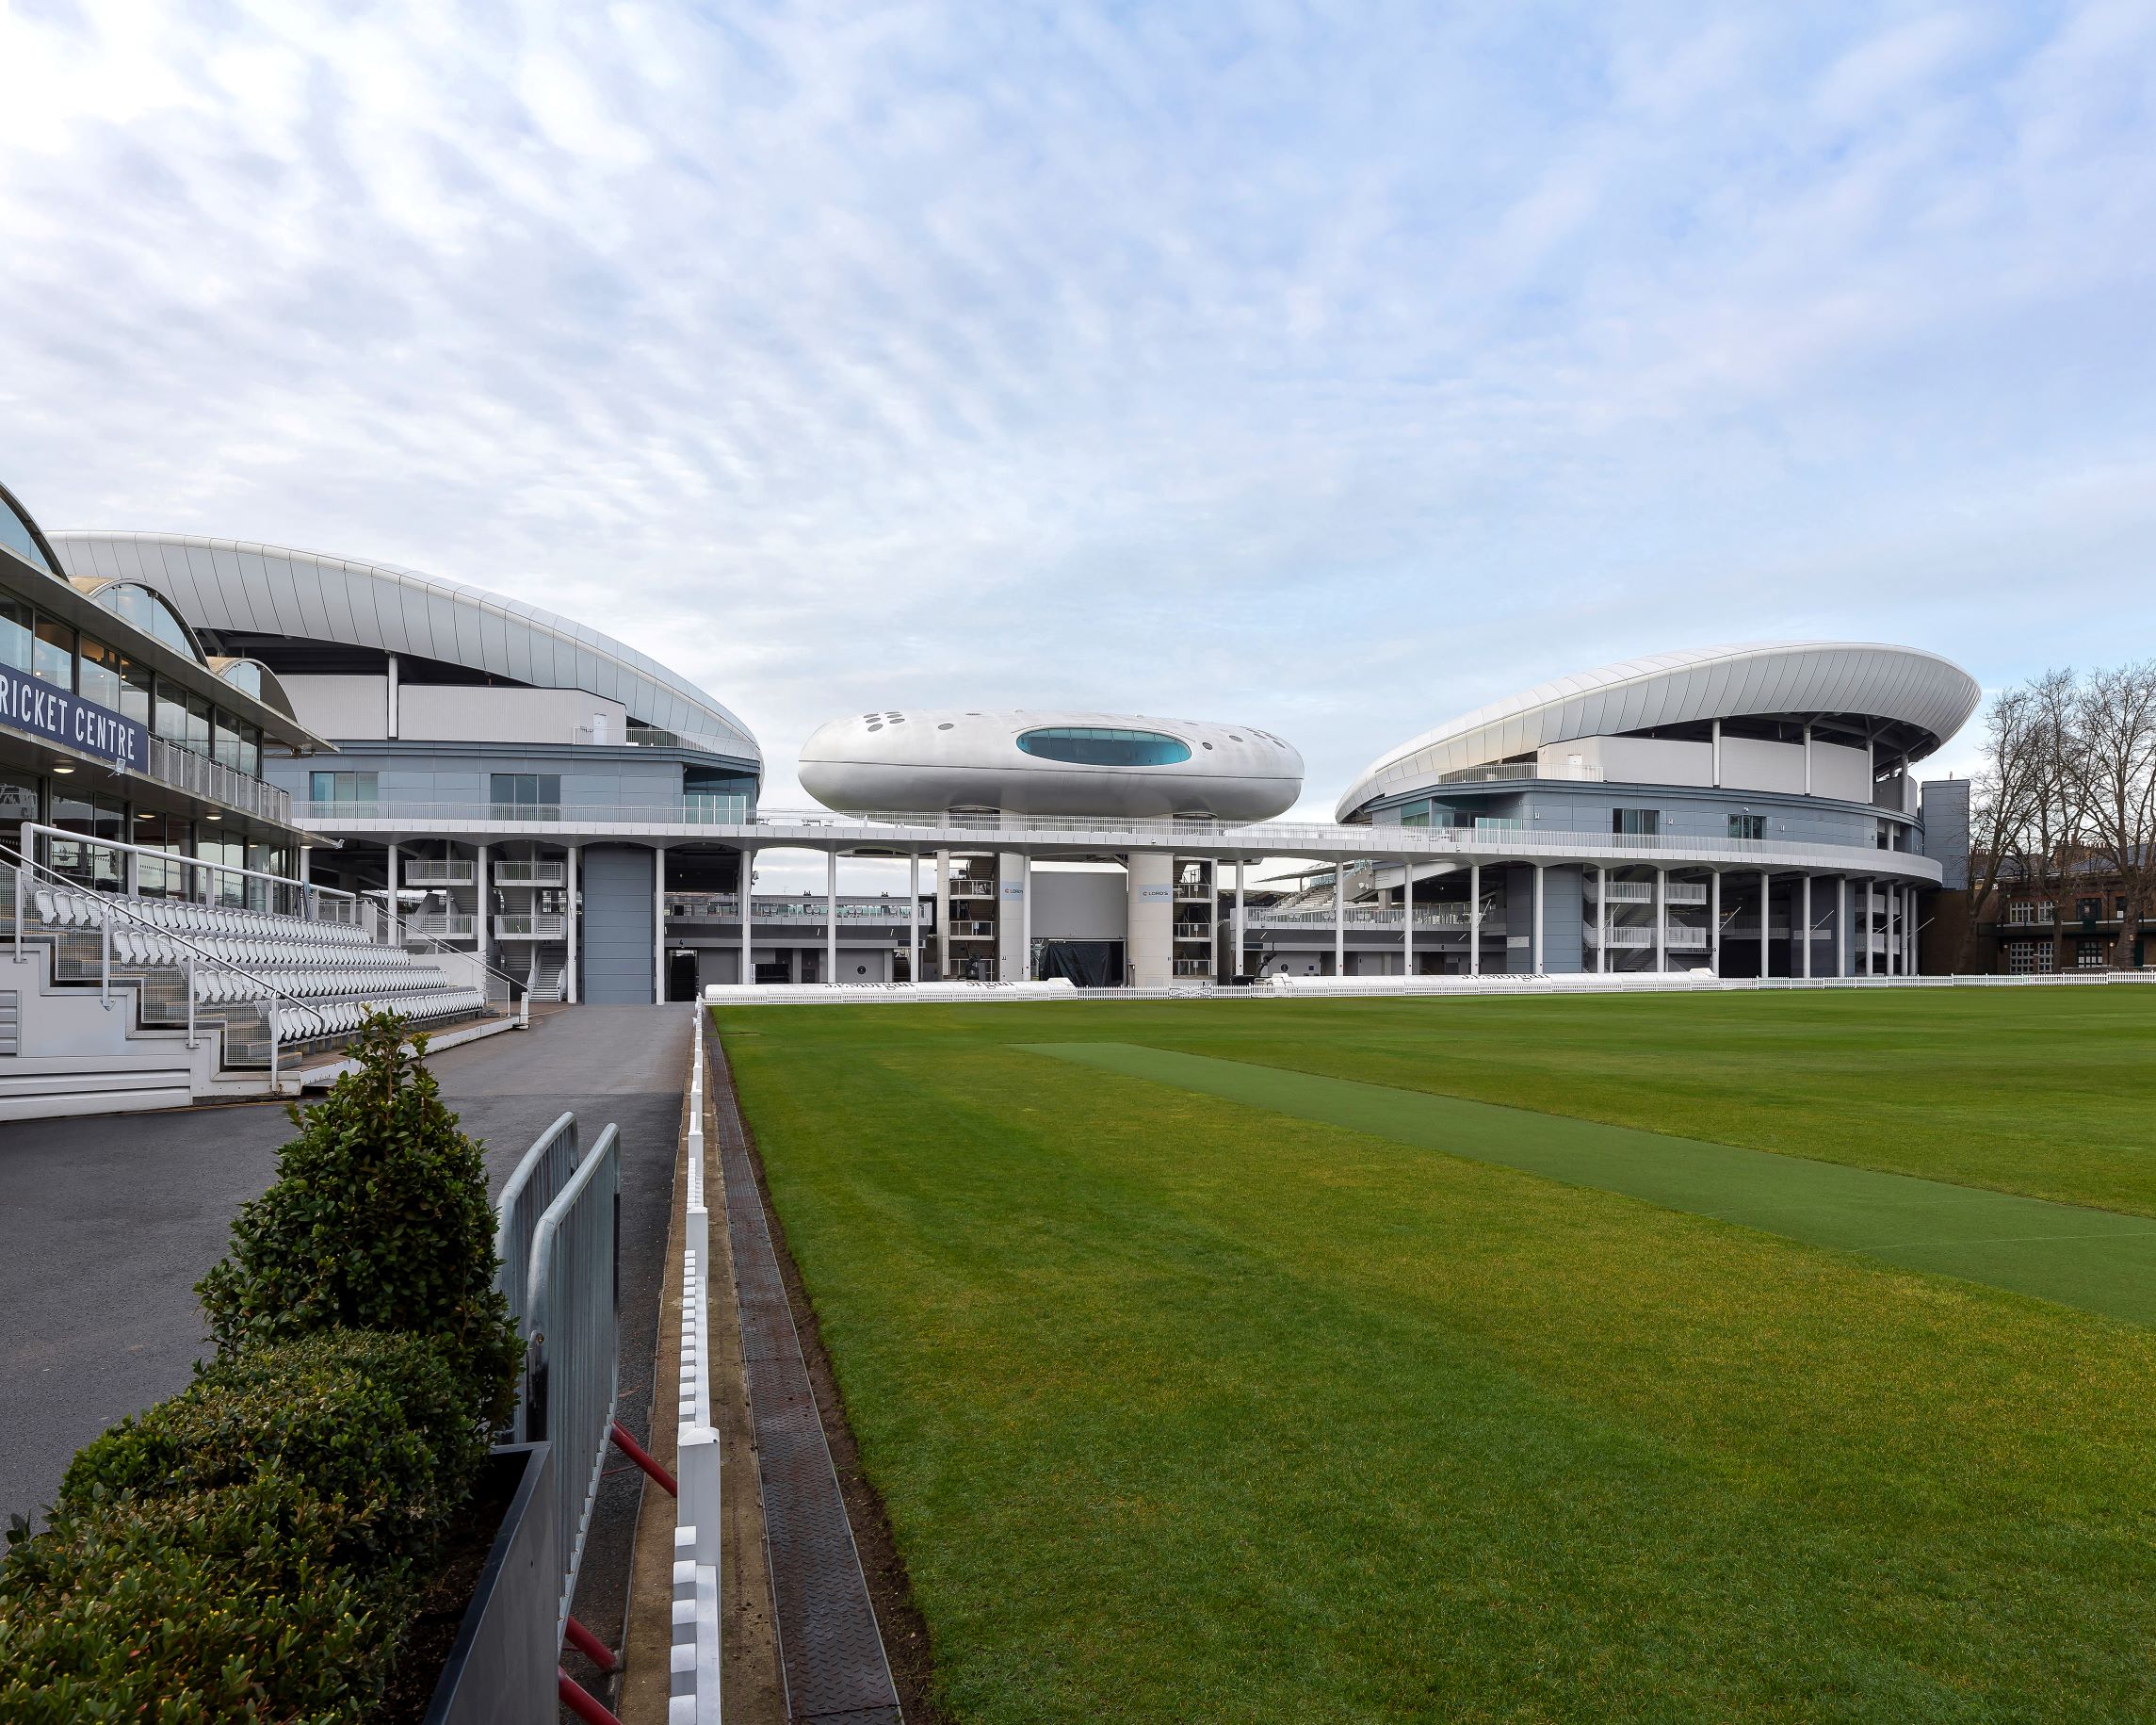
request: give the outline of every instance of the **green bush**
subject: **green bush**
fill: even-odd
[[[469,1388],[475,1411],[492,1426],[507,1420],[522,1351],[504,1299],[495,1289],[494,1227],[479,1145],[462,1132],[423,1063],[425,1036],[413,1036],[408,1052],[404,1019],[386,1012],[368,1016],[353,1049],[359,1068],[339,1079],[321,1104],[291,1115],[300,1134],[281,1150],[278,1181],[243,1208],[234,1225],[232,1251],[197,1288],[221,1356],[332,1326],[416,1332],[435,1338]]]
[[[403,1602],[381,1600],[332,1555],[343,1534],[342,1512],[283,1476],[268,1472],[246,1483],[154,1500],[102,1497],[84,1509],[61,1509],[47,1531],[15,1545],[0,1576],[0,1717],[14,1725],[102,1725],[105,1720],[183,1725],[267,1720],[358,1721],[380,1697],[397,1637],[383,1621],[400,1619]]]
[[[116,1425],[78,1453],[62,1482],[60,1507],[89,1511],[100,1497],[129,1493],[148,1499],[239,1484],[269,1471],[340,1506],[349,1522],[348,1554],[367,1564],[425,1555],[440,1524],[467,1493],[487,1448],[487,1434],[471,1410],[466,1389],[431,1343],[418,1336],[335,1330],[218,1359],[187,1391]]]

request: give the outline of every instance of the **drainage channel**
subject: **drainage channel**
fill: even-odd
[[[779,1267],[723,1050],[716,1033],[707,1037],[715,1125],[734,1263],[751,1418],[754,1434],[776,1624],[789,1719],[830,1725],[900,1725],[901,1710]]]

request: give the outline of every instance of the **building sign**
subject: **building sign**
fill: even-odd
[[[0,664],[0,724],[138,772],[146,768],[148,733],[144,725],[57,687]]]
[[[1024,896],[1024,887],[1021,881],[1012,880],[1001,883],[1001,898],[1009,903],[1022,900]]]
[[[1147,885],[1140,886],[1139,893],[1140,903],[1173,903],[1175,889],[1169,885]]]

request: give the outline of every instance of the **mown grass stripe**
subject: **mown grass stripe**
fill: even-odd
[[[2147,1218],[1854,1166],[1249,1063],[1115,1042],[1018,1044],[1031,1052],[1578,1185],[1602,1190],[1815,1245],[1861,1253],[1907,1269],[1948,1275],[2034,1295],[2128,1322],[2156,1326],[2156,1235]]]

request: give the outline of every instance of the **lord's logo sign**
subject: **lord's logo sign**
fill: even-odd
[[[142,724],[0,664],[0,723],[137,772],[146,766],[148,732]]]

